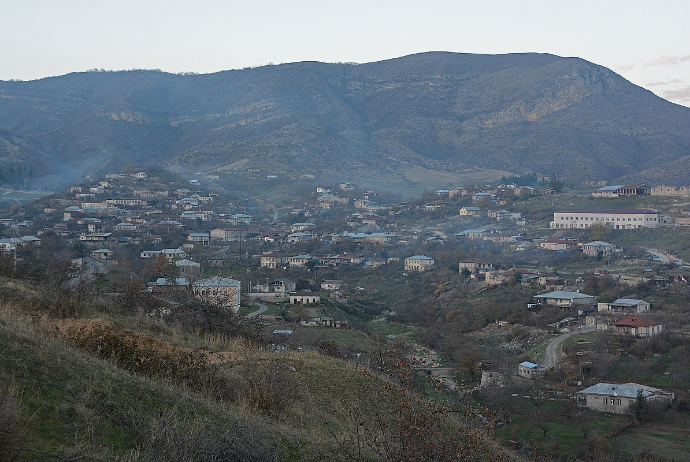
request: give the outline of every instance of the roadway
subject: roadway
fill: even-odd
[[[577,327],[577,329],[560,335],[551,340],[546,349],[544,360],[542,364],[543,368],[551,368],[557,364],[560,358],[560,348],[563,341],[570,336],[585,333],[593,332],[596,330],[596,326],[590,325]]]
[[[268,310],[268,306],[262,303],[255,302],[255,305],[259,305],[259,309],[250,313],[249,313],[245,316],[249,318],[257,316],[267,311]]]

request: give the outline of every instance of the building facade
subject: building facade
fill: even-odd
[[[595,411],[619,414],[630,414],[632,411],[639,397],[647,402],[656,401],[664,401],[669,402],[673,400],[674,396],[673,394],[660,389],[634,383],[619,384],[599,383],[588,388],[582,390],[576,393],[576,399],[578,407],[585,407]]]
[[[231,278],[215,277],[202,279],[193,283],[192,288],[195,295],[202,300],[217,304],[223,307],[232,309],[236,314],[239,311],[241,299],[241,282]]]
[[[409,257],[405,259],[404,264],[405,271],[417,271],[422,272],[433,267],[434,263],[434,259],[430,257],[422,255],[414,255],[416,256]]]
[[[550,228],[555,229],[585,229],[597,224],[601,224],[614,229],[627,229],[656,228],[659,224],[659,216],[657,212],[645,209],[571,209],[569,210],[562,210],[554,212],[554,219],[550,224]]]

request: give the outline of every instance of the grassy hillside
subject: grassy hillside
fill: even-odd
[[[271,351],[248,339],[190,333],[176,325],[134,316],[124,317],[103,312],[106,303],[96,303],[79,317],[51,317],[36,300],[43,296],[41,289],[19,281],[3,280],[3,303],[0,312],[0,406],[5,432],[0,435],[0,460],[112,460],[140,461],[161,460],[402,460],[464,460],[513,459],[484,435],[482,415],[451,403],[435,404],[412,390],[420,388],[411,366],[403,358],[385,355],[385,370],[373,372],[337,358],[312,353]]]

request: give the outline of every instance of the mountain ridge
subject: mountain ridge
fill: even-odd
[[[428,186],[460,179],[490,180],[504,173],[551,173],[577,181],[633,179],[652,183],[681,181],[690,171],[679,161],[690,153],[690,110],[664,100],[622,78],[613,71],[577,58],[563,58],[549,54],[478,55],[443,52],[428,52],[365,64],[300,62],[205,74],[181,75],[150,71],[85,72],[27,82],[0,82],[0,128],[38,148],[47,162],[79,164],[97,154],[109,157],[103,168],[118,168],[128,163],[142,164],[142,159],[181,170],[223,172],[240,165],[295,174],[310,173],[322,176]]]

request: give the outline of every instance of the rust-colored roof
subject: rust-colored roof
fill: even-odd
[[[614,326],[631,327],[648,327],[661,324],[651,319],[635,316],[624,318],[614,323]]]

